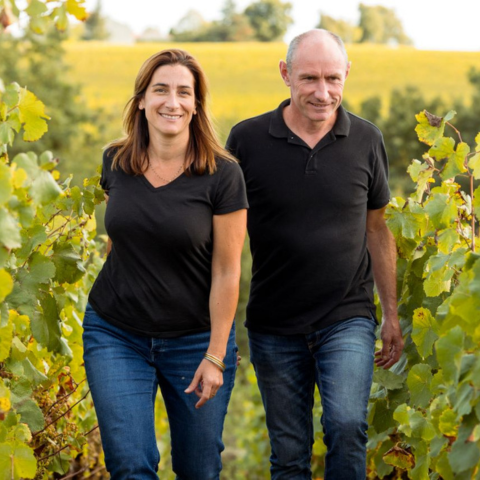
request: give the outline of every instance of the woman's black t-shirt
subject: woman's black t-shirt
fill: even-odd
[[[144,176],[129,175],[119,168],[111,170],[113,155],[107,150],[104,154],[101,184],[109,196],[105,219],[106,232],[112,241],[112,249],[90,293],[89,302],[100,316],[114,325],[137,334],[158,337],[172,337],[210,330],[209,301],[213,244],[213,215],[225,214],[248,207],[243,175],[238,164],[221,159],[217,159],[217,171],[212,175],[183,174],[165,186],[154,188]]]

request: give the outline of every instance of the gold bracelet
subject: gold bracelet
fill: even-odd
[[[222,361],[218,358],[208,353],[204,353],[204,358],[217,366],[222,372],[223,374],[224,370],[225,372],[226,366],[223,361]]]

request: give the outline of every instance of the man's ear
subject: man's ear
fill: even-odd
[[[346,72],[345,76],[345,80],[348,77],[352,63],[350,60],[347,64]]]
[[[286,63],[282,60],[281,60],[279,64],[279,67],[280,73],[284,82],[286,85],[286,86],[290,87],[290,80],[288,70]]]

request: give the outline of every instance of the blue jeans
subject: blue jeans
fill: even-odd
[[[326,328],[307,335],[276,336],[249,331],[250,352],[266,413],[266,419],[271,445],[271,480],[308,480],[312,478],[311,465],[312,446],[314,442],[313,419],[314,388],[317,383],[320,392],[323,411],[321,420],[324,432],[324,441],[327,447],[325,480],[362,480],[366,479],[367,407],[372,381],[376,322],[372,319],[358,317],[334,324]]]
[[[91,306],[87,306],[84,319],[84,360],[89,384],[99,423],[106,466],[113,480],[158,480],[157,472],[160,456],[157,447],[154,426],[154,408],[157,389],[160,388],[166,407],[171,433],[173,471],[179,480],[217,480],[222,467],[220,454],[223,450],[222,433],[227,407],[234,383],[237,350],[233,327],[230,335],[225,360],[224,383],[215,396],[199,409],[194,409],[198,398],[194,393],[188,394],[184,393],[204,355],[209,344],[210,332],[206,332],[173,338],[154,338],[138,336],[116,327],[99,317]]]

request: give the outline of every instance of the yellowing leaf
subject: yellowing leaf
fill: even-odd
[[[85,6],[84,7],[85,0],[67,0],[66,4],[66,8],[68,13],[74,16],[79,20],[82,21],[86,20],[86,19],[88,15]]]
[[[435,141],[443,135],[445,124],[442,120],[438,126],[432,126],[426,114],[429,112],[423,111],[416,115],[416,117],[418,124],[415,129],[415,130],[420,141],[429,145],[433,145]]]
[[[454,153],[455,149],[455,142],[452,138],[448,137],[442,137],[438,138],[428,152],[428,155],[435,158],[437,161],[441,161],[442,159],[447,158]]]
[[[20,120],[25,131],[23,138],[26,141],[35,141],[42,137],[44,133],[48,130],[47,122],[44,120],[50,118],[44,113],[45,106],[33,93],[25,89],[21,89],[19,102]]]
[[[10,351],[12,342],[13,334],[13,326],[10,322],[5,326],[0,328],[0,362],[2,362],[8,358]]]
[[[449,292],[451,287],[451,278],[453,275],[453,270],[446,267],[442,268],[442,269],[434,271],[428,275],[424,282],[424,291],[428,297],[434,297],[439,295],[444,292]]]
[[[438,232],[438,248],[441,253],[447,254],[451,252],[454,246],[458,243],[459,239],[459,235],[455,228],[449,228]]]
[[[403,449],[396,445],[393,447],[383,455],[383,461],[388,464],[399,468],[403,470],[410,470],[414,467],[415,461],[413,455],[409,452]]]
[[[11,169],[7,165],[0,163],[0,205],[4,204],[10,199],[12,192],[12,178]]]
[[[60,8],[55,9],[53,14],[55,18],[55,24],[56,28],[60,31],[65,31],[68,26],[68,19],[65,4],[64,4],[59,7]]]
[[[6,297],[10,294],[13,289],[13,280],[11,276],[6,270],[2,269],[0,269],[0,302],[3,302]]]
[[[0,378],[0,411],[6,412],[10,410],[11,406],[10,395],[10,389],[6,388],[4,384],[3,379]]]
[[[447,436],[456,437],[458,430],[459,424],[458,426],[457,414],[453,410],[449,409],[444,411],[441,415],[439,419],[439,429],[441,433]]]
[[[27,179],[28,178],[27,174],[24,169],[20,168],[18,168],[14,170],[13,177],[13,185],[15,189],[17,189],[23,187],[24,183]]]
[[[0,471],[4,476],[5,479],[19,480],[24,478],[28,479],[32,479],[35,477],[37,468],[37,463],[32,449],[22,442],[16,441],[12,443],[6,443],[0,444]]]
[[[0,411],[6,412],[10,410],[11,406],[10,399],[5,397],[0,397]]]
[[[433,329],[437,326],[435,320],[428,309],[424,308],[419,308],[414,311],[412,325],[413,323],[413,328],[411,336],[416,346],[418,351],[424,359],[432,353],[432,347],[438,336]]]
[[[38,16],[36,17],[30,17],[30,21],[29,26],[32,31],[38,34],[43,34],[45,33],[50,22],[49,18],[45,16]]]

